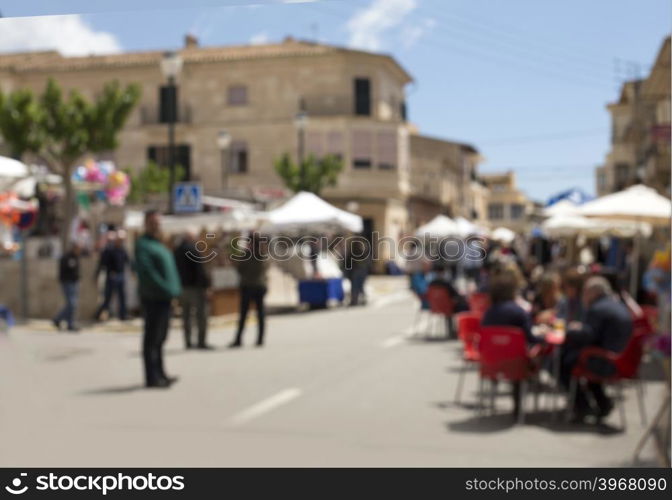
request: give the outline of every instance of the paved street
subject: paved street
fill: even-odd
[[[233,351],[223,348],[232,336],[232,326],[217,326],[210,339],[219,349],[213,352],[183,351],[180,330],[173,328],[167,349],[167,370],[181,379],[171,391],[142,390],[138,333],[118,332],[70,334],[16,329],[0,343],[0,466],[616,466],[626,464],[642,431],[633,388],[627,390],[628,431],[624,433],[551,423],[548,414],[532,414],[525,426],[513,426],[508,395],[498,397],[499,415],[477,418],[473,409],[452,404],[460,359],[457,343],[406,339],[417,307],[399,279],[367,307],[271,316],[268,323],[268,345],[262,349],[253,348],[254,328],[248,327],[245,349]],[[463,401],[467,404],[475,400],[476,374],[468,373]],[[650,415],[663,388],[657,383],[650,383],[646,395]],[[650,463],[654,452],[647,448],[644,458]],[[617,411],[608,422],[618,426]]]

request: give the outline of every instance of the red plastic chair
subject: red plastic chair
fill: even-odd
[[[461,368],[455,395],[455,404],[459,404],[463,385],[464,376],[470,364],[480,363],[480,353],[478,347],[478,340],[480,336],[480,315],[470,312],[463,312],[455,315],[458,338],[462,341],[463,350],[462,354],[463,364]]]
[[[572,370],[572,376],[568,406],[568,417],[572,412],[577,390],[580,383],[590,382],[616,385],[619,394],[621,422],[624,430],[626,426],[626,420],[623,393],[623,382],[629,380],[634,381],[636,385],[640,414],[642,425],[646,425],[646,415],[644,403],[643,385],[639,377],[639,370],[644,353],[644,346],[652,332],[647,322],[634,325],[632,335],[623,351],[618,353],[595,346],[590,346],[583,349],[576,364]],[[611,376],[602,376],[590,371],[587,365],[590,359],[602,359],[612,362],[616,368]]]
[[[439,334],[443,329],[447,337],[450,337],[451,331],[451,320],[454,310],[454,302],[448,290],[443,286],[436,284],[430,284],[426,293],[426,298],[429,303],[429,310],[433,315],[434,319],[439,321],[438,325],[434,320],[434,327],[430,329],[430,337],[436,329]],[[445,329],[441,327],[441,319],[445,324]]]
[[[488,293],[472,293],[468,298],[469,307],[471,312],[478,314],[482,317],[485,312],[490,306],[490,299]]]
[[[658,307],[650,305],[641,305],[642,316],[647,319],[652,330],[656,330],[658,326],[659,316],[659,311]]]
[[[526,386],[527,382],[536,372],[536,368],[532,358],[528,352],[525,334],[522,329],[508,326],[488,326],[480,328],[479,348],[480,356],[481,396],[481,405],[483,409],[483,386],[486,379],[492,381],[491,406],[494,410],[495,383],[500,380],[520,383],[520,403],[519,424],[524,422],[524,406]]]

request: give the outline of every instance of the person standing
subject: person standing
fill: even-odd
[[[200,253],[196,246],[196,234],[193,230],[189,230],[184,235],[180,245],[173,251],[182,286],[181,305],[186,350],[194,347],[192,340],[192,319],[195,315],[198,332],[196,348],[201,349],[213,349],[206,343],[207,327],[207,293],[210,286],[210,280]]]
[[[368,276],[371,265],[371,248],[368,241],[362,237],[357,237],[350,241],[346,249],[346,253],[344,258],[345,274],[350,281],[351,286],[350,299],[350,306],[356,306],[360,304],[360,296],[364,296],[366,302],[365,289],[365,283]]]
[[[163,360],[163,345],[167,337],[171,310],[171,300],[181,294],[181,286],[173,254],[160,240],[160,215],[156,210],[150,210],[145,213],[145,233],[137,240],[135,248],[135,257],[139,288],[139,294],[142,304],[144,320],[143,353],[146,386],[154,388],[167,388],[178,379],[166,375]]]
[[[71,246],[70,250],[62,256],[59,262],[59,280],[63,293],[65,301],[65,305],[52,321],[55,327],[60,331],[62,322],[66,321],[68,331],[75,332],[80,329],[75,322],[77,308],[79,288],[80,270],[80,261],[81,247],[78,242],[74,242]]]
[[[267,289],[267,274],[269,263],[266,255],[262,255],[263,251],[259,235],[255,232],[250,239],[249,244],[242,254],[234,257],[234,261],[239,275],[240,283],[240,309],[237,333],[235,339],[228,347],[233,348],[242,347],[242,339],[250,303],[254,302],[257,310],[258,328],[257,347],[263,346],[265,330],[265,315],[264,300]]]
[[[130,265],[130,258],[125,248],[125,231],[119,230],[108,235],[110,242],[101,253],[95,276],[96,282],[101,271],[105,271],[106,276],[105,280],[104,299],[102,303],[98,308],[95,314],[95,320],[99,321],[103,311],[109,312],[110,307],[114,294],[118,304],[118,318],[123,321],[127,319],[126,296],[126,270]]]

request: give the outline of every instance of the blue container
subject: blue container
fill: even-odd
[[[298,285],[299,289],[299,299],[301,303],[306,303],[312,306],[321,307],[325,307],[329,301],[335,301],[342,302],[344,298],[343,286],[341,277],[322,280],[301,280]]]

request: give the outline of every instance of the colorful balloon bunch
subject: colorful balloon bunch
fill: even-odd
[[[107,201],[111,204],[116,205],[123,205],[130,190],[130,180],[128,176],[125,172],[116,169],[114,163],[107,161],[99,161],[89,160],[83,165],[77,167],[72,175],[72,179],[77,189],[84,190],[93,191],[96,198],[102,201]]]

